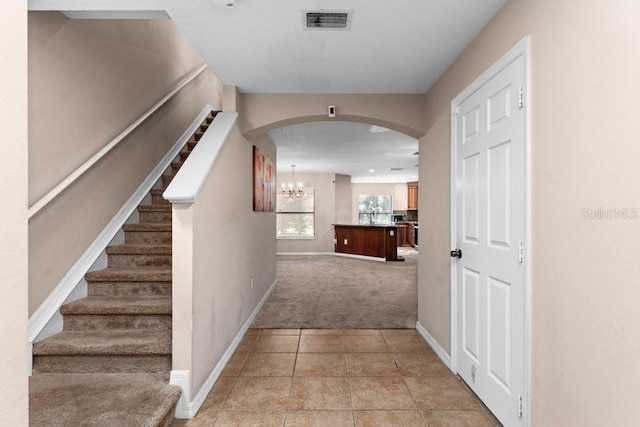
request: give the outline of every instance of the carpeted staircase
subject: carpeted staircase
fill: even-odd
[[[167,385],[171,364],[172,343],[171,338],[172,314],[171,291],[171,205],[161,195],[213,120],[215,114],[211,113],[206,119],[171,166],[171,174],[162,175],[162,189],[151,189],[151,205],[138,206],[139,223],[124,225],[125,244],[107,247],[108,267],[85,275],[88,286],[88,297],[63,306],[60,310],[64,320],[64,330],[58,334],[33,345],[33,376],[30,383],[30,426],[64,425],[123,425],[168,426],[172,421],[176,404],[181,392],[180,387]]]

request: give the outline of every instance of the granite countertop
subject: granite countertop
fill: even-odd
[[[408,227],[408,224],[403,224],[390,223],[386,224],[331,224],[334,226],[358,227],[367,227],[388,228],[395,228]]]

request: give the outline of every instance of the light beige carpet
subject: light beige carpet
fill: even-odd
[[[164,427],[169,426],[172,422],[176,404],[182,392],[180,387],[167,384],[164,375],[117,373],[72,373],[68,374],[43,374],[33,375],[29,380],[30,391],[29,395],[30,415],[29,426],[34,427],[65,427],[69,426],[122,427],[138,426],[143,427],[159,426]]]
[[[417,319],[417,251],[400,249],[399,254],[405,256],[406,262],[381,262],[333,256],[278,256],[277,269],[277,284],[267,301],[258,314],[252,326],[256,328],[415,328]]]

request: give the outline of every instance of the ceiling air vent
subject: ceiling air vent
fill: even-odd
[[[310,11],[303,11],[303,16],[305,29],[314,30],[349,30],[351,25],[352,11],[350,10],[328,10]]]
[[[391,171],[399,171],[403,170],[403,168],[395,167],[393,168],[388,169]]]

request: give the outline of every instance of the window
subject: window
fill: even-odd
[[[290,198],[278,194],[277,199],[276,227],[278,239],[310,239],[314,237],[314,215],[314,188],[304,188],[302,197],[298,198],[294,197]]]
[[[369,224],[372,222],[378,224],[387,224],[391,222],[392,206],[391,195],[360,195],[359,197],[359,224]]]

